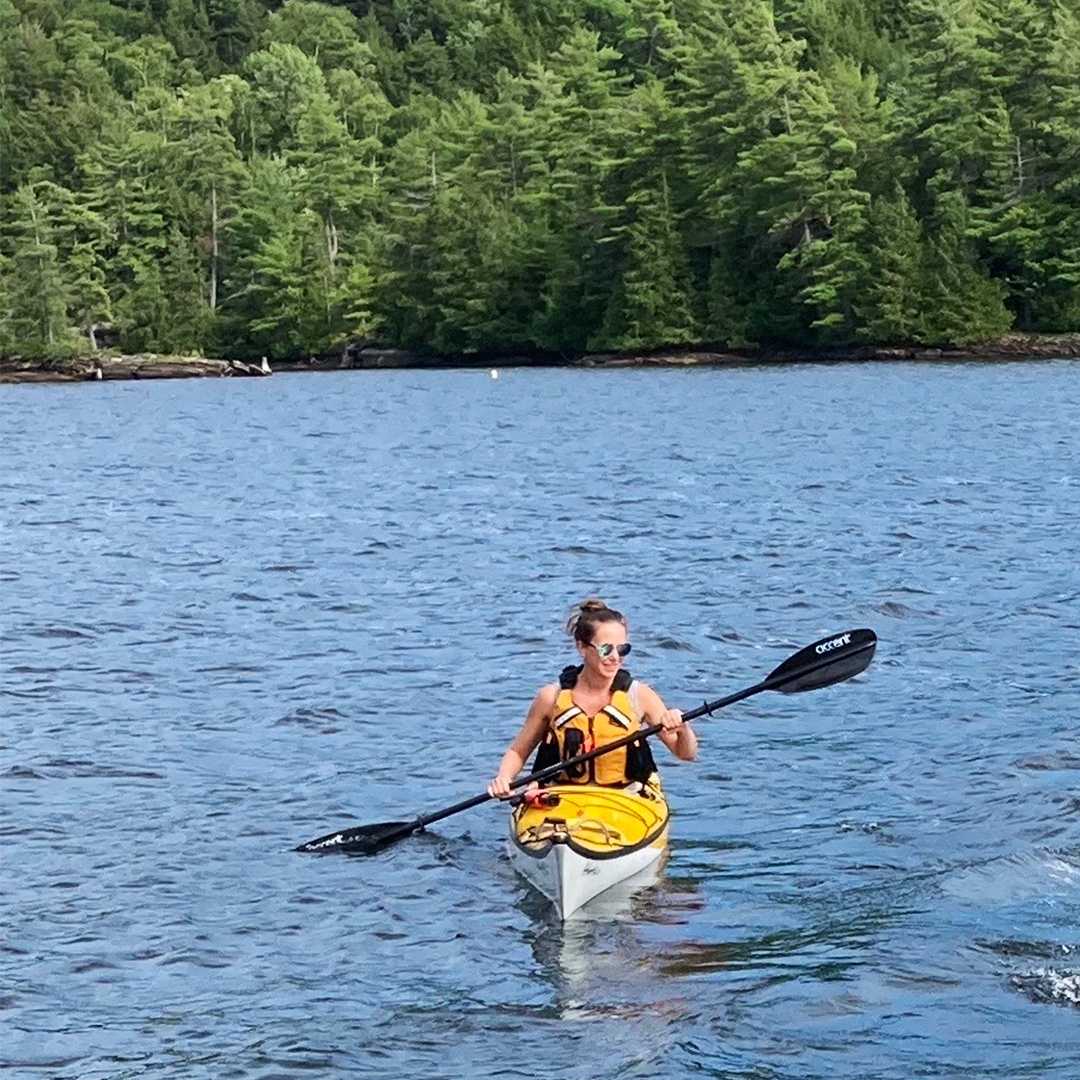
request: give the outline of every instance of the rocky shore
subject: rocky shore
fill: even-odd
[[[1080,334],[1042,335],[1016,333],[974,346],[947,349],[912,346],[849,346],[832,349],[816,347],[764,347],[722,350],[709,347],[684,347],[638,353],[594,353],[575,355],[538,352],[484,352],[450,356],[373,346],[352,346],[335,355],[274,364],[277,371],[372,370],[406,368],[486,367],[505,368],[531,366],[594,367],[717,365],[737,363],[845,362],[910,360],[919,361],[943,361],[1060,358],[1080,358]]]
[[[252,363],[183,355],[143,354],[126,355],[102,353],[62,359],[0,358],[0,383],[27,382],[69,382],[126,379],[162,379],[196,377],[265,376],[272,373],[266,359]]]
[[[0,383],[92,381],[96,380],[204,377],[268,376],[273,372],[452,368],[573,367],[685,366],[758,363],[923,361],[928,362],[989,361],[1080,357],[1080,333],[1059,335],[1013,333],[994,340],[961,348],[931,348],[912,346],[853,346],[830,349],[817,347],[750,348],[733,350],[687,347],[638,353],[596,353],[573,355],[537,352],[476,353],[445,355],[367,345],[351,345],[340,352],[302,360],[276,361],[272,369],[266,358],[248,362],[181,355],[103,353],[60,360],[38,360],[30,358],[0,358]]]

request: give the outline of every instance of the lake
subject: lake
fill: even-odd
[[[16,1078],[536,1077],[619,1077],[900,1080],[912,1077],[1076,1077],[1080,1055],[1080,848],[1080,569],[1080,368],[1071,361],[980,364],[802,364],[673,369],[346,372],[225,380],[0,387],[0,716],[0,1032],[0,1070]],[[573,602],[596,593],[630,616],[633,672],[683,709],[754,684],[799,647],[830,633],[867,625],[881,640],[868,672],[843,685],[803,695],[760,694],[699,722],[699,761],[660,758],[674,814],[670,857],[655,888],[607,897],[564,926],[508,866],[505,808],[486,803],[370,859],[299,856],[292,846],[344,824],[415,817],[482,791],[537,688],[574,657],[560,626]]]

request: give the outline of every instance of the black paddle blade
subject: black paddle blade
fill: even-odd
[[[832,635],[805,647],[776,668],[764,681],[767,688],[787,694],[808,691],[828,686],[849,679],[865,670],[873,657],[877,642],[876,634],[872,630],[863,628]]]
[[[293,849],[299,852],[325,854],[334,853],[354,855],[368,855],[373,854],[399,839],[410,834],[420,827],[416,822],[385,822],[375,824],[345,828],[304,843]]]

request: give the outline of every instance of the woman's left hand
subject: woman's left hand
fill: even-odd
[[[676,733],[682,729],[684,724],[681,710],[677,709],[666,709],[658,716],[657,721],[665,731]]]

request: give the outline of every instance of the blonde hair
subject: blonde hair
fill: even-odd
[[[566,624],[566,632],[577,642],[588,645],[592,642],[597,626],[606,622],[617,622],[628,628],[628,621],[624,615],[608,606],[604,601],[597,597],[588,597],[573,608]]]

